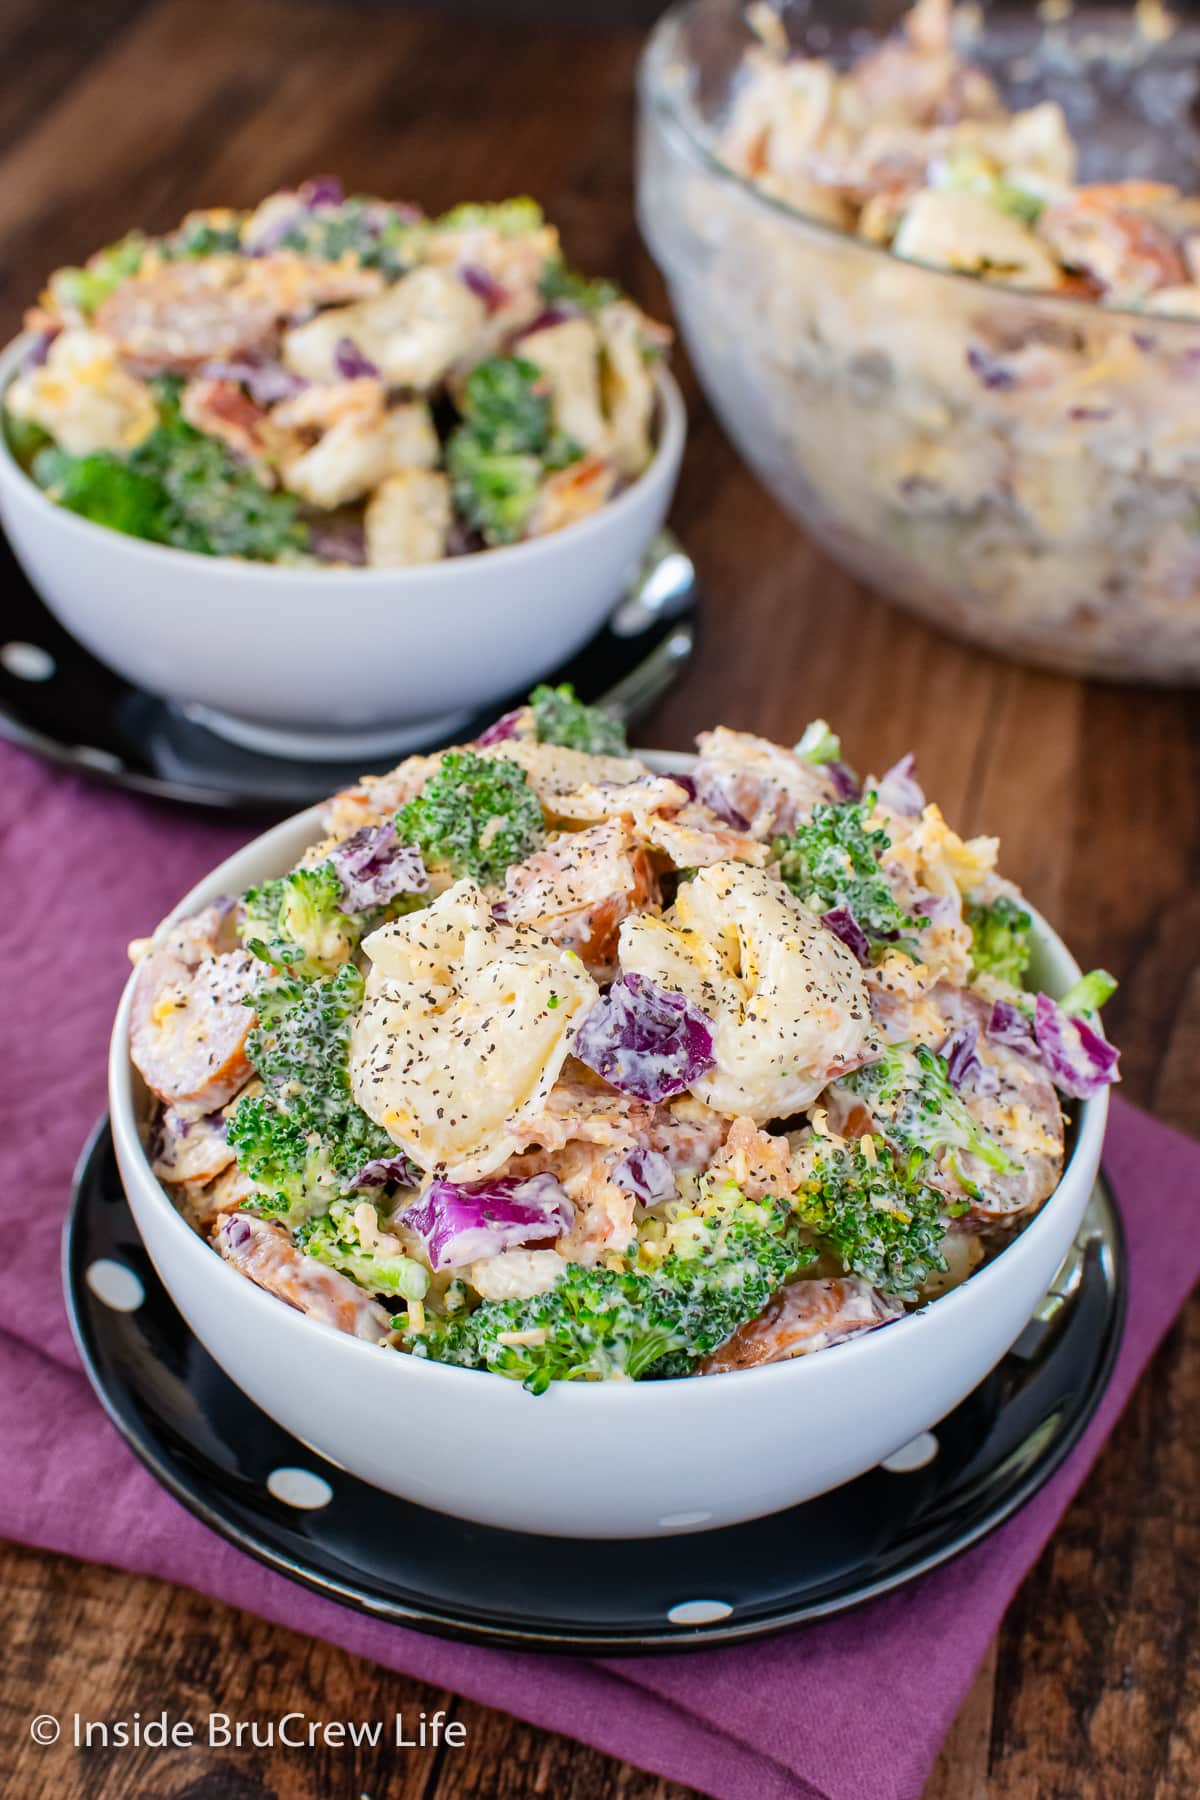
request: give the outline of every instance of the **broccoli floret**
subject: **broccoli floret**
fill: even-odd
[[[308,1254],[344,1273],[369,1292],[420,1301],[428,1289],[428,1271],[419,1263],[400,1252],[364,1247],[355,1217],[357,1203],[341,1200],[333,1203],[328,1212],[301,1225],[296,1232],[296,1242]]]
[[[624,756],[629,754],[624,725],[599,707],[579,701],[571,684],[562,684],[553,688],[543,684],[533,690],[529,702],[533,710],[538,741],[597,754]]]
[[[463,203],[453,208],[436,221],[434,229],[438,231],[462,231],[480,229],[492,229],[504,236],[517,236],[538,231],[544,223],[543,210],[536,200],[528,197],[520,197],[497,203]]]
[[[830,762],[840,761],[842,757],[841,740],[831,729],[825,720],[818,719],[810,722],[794,747],[795,753],[812,765],[819,767]]]
[[[97,523],[138,538],[156,542],[168,542],[165,499],[160,482],[140,472],[124,460],[106,451],[77,456],[47,445],[34,456],[31,472],[35,481],[57,504]]]
[[[322,1211],[352,1189],[353,1178],[368,1160],[395,1154],[391,1140],[354,1102],[349,1084],[348,1049],[351,1023],[363,1000],[363,976],[353,964],[345,964],[333,977],[308,983],[290,974],[262,983],[252,998],[259,1021],[248,1037],[247,1054],[264,1087],[264,1093],[241,1099],[230,1118],[228,1137],[243,1171],[261,1190],[249,1202],[253,1210],[280,1217],[293,1226]]]
[[[981,1128],[951,1084],[946,1061],[926,1045],[899,1045],[890,1046],[879,1059],[843,1078],[840,1084],[863,1101],[880,1132],[902,1152],[917,1151],[924,1161],[946,1150],[971,1154],[997,1175],[1017,1173],[1022,1165]],[[949,1164],[967,1192],[977,1195],[977,1186],[964,1176],[952,1155]]]
[[[359,197],[350,197],[336,205],[326,204],[301,216],[281,240],[281,247],[310,257],[336,261],[350,254],[364,267],[379,268],[388,280],[395,280],[411,266],[419,239],[429,228],[406,210],[381,209],[378,202]]]
[[[563,302],[586,313],[594,312],[622,300],[621,290],[614,284],[606,280],[589,278],[568,268],[561,260],[547,264],[539,280],[539,292],[548,306]]]
[[[642,1266],[622,1269],[569,1266],[554,1288],[530,1299],[483,1303],[468,1315],[430,1316],[422,1333],[407,1336],[412,1353],[467,1367],[483,1368],[520,1380],[532,1393],[543,1393],[554,1380],[597,1380],[616,1375],[631,1379],[686,1375],[699,1359],[717,1350],[743,1322],[758,1316],[778,1286],[814,1256],[788,1206],[780,1201],[749,1203],[733,1189],[726,1203],[693,1222],[690,1232]]]
[[[804,903],[820,915],[847,906],[874,949],[889,946],[912,952],[915,945],[910,933],[914,923],[897,902],[879,865],[891,842],[884,829],[867,830],[865,822],[870,802],[846,802],[814,806],[811,823],[799,826],[792,835],[775,839],[771,853],[779,861],[782,878]]]
[[[1118,983],[1115,977],[1103,969],[1096,969],[1081,977],[1062,997],[1057,1004],[1062,1012],[1068,1015],[1096,1014],[1117,989]]]
[[[268,491],[215,440],[190,427],[179,415],[177,382],[158,382],[159,424],[124,458],[104,451],[76,457],[58,450],[45,450],[34,459],[33,478],[59,503],[93,521],[137,537],[208,555],[230,555],[269,561],[303,549],[309,537],[300,521],[295,496]]]
[[[873,1154],[865,1151],[861,1140],[853,1147],[833,1148],[817,1154],[812,1175],[794,1196],[798,1218],[841,1263],[843,1268],[898,1299],[913,1301],[930,1274],[947,1266],[940,1249],[946,1230],[944,1214],[954,1212],[943,1195],[919,1180],[920,1157],[903,1157],[871,1140]]]
[[[138,271],[148,248],[148,240],[140,232],[131,232],[125,238],[93,255],[84,268],[67,267],[58,270],[51,278],[51,291],[60,305],[90,317],[107,297]]]
[[[462,400],[463,422],[450,438],[447,448],[447,465],[459,514],[492,545],[514,542],[522,533],[546,470],[565,466],[581,454],[579,447],[552,430],[550,396],[543,390],[539,368],[523,358],[495,356],[477,365],[467,380]]]
[[[256,946],[267,960],[307,977],[329,973],[348,961],[374,914],[347,914],[341,909],[342,885],[331,863],[323,862],[252,887],[243,897],[239,933],[244,943]]]
[[[966,911],[966,919],[972,934],[970,953],[975,972],[988,974],[1020,986],[1029,964],[1032,952],[1032,917],[1018,902],[1002,894],[988,905],[969,905]]]
[[[419,847],[427,863],[444,867],[456,877],[470,876],[485,885],[501,883],[508,866],[524,860],[544,843],[545,831],[541,806],[522,768],[502,758],[487,758],[466,750],[446,752],[438,769],[419,795],[396,812],[396,823],[402,839]]]
[[[241,223],[237,220],[217,226],[202,217],[186,222],[159,243],[160,252],[165,261],[197,258],[238,252],[241,244]]]

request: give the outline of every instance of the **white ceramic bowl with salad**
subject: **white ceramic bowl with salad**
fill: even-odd
[[[562,662],[597,630],[664,520],[677,477],[686,428],[681,398],[663,359],[670,336],[609,283],[580,277],[564,266],[557,233],[531,200],[464,208],[430,221],[411,207],[353,198],[325,179],[269,198],[253,211],[193,214],[165,238],[132,235],[79,269],[58,271],[1,362],[0,519],[29,578],[66,628],[128,680],[181,704],[233,740],[278,753],[367,755],[480,710]]]
[[[108,1077],[116,1151],[134,1217],[156,1269],[199,1340],[256,1404],[322,1456],[386,1491],[468,1520],[551,1535],[630,1538],[719,1526],[785,1508],[854,1478],[935,1424],[976,1386],[1015,1340],[1069,1252],[1098,1168],[1115,1057],[1091,1015],[1107,984],[1080,971],[1060,939],[994,871],[995,839],[960,840],[919,793],[907,762],[860,792],[823,731],[792,752],[738,732],[706,733],[696,757],[585,755],[548,737],[575,709],[542,699],[451,760],[417,759],[275,827],[195,887],[140,955],[115,1020]],[[751,961],[721,977],[722,906],[736,910]],[[353,989],[321,1045],[294,1025]],[[260,1036],[248,1041],[236,1004],[256,983]],[[528,1095],[501,1123],[489,1093]],[[477,1056],[490,1076],[468,1081],[460,1056]],[[1074,1092],[1066,1134],[1055,1091]]]

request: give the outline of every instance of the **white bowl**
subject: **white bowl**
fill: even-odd
[[[110,1053],[110,1104],[118,1163],[136,1223],[157,1271],[192,1330],[230,1377],[271,1417],[321,1455],[381,1489],[446,1513],[496,1526],[561,1536],[604,1538],[651,1536],[728,1524],[787,1508],[858,1476],[932,1426],[978,1385],[1020,1334],[1072,1244],[1097,1174],[1108,1096],[1077,1104],[1074,1147],[1056,1192],[1012,1244],[955,1290],[905,1318],[808,1357],[719,1377],[643,1383],[560,1383],[536,1398],[505,1377],[418,1360],[344,1335],[291,1309],[231,1268],[183,1221],[152,1173],[141,1141],[150,1099],[129,1058],[130,983],[118,1007]],[[320,833],[316,808],[279,825],[227,860],[179,903],[181,914],[285,870]],[[1035,979],[1050,992],[1064,992],[1080,971],[1061,941],[1035,913]],[[688,758],[649,758],[661,767],[686,767]]]
[[[283,568],[196,554],[138,540],[88,521],[51,502],[17,464],[0,434],[0,520],[19,560],[48,607],[88,649],[132,683],[192,709],[205,724],[242,744],[284,755],[372,756],[460,722],[559,666],[593,635],[633,575],[666,514],[676,483],[685,436],[685,412],[675,379],[663,368],[658,377],[659,418],[656,456],[645,473],[615,500],[584,520],[550,536],[430,565],[396,570]],[[20,338],[0,356],[0,392],[7,388],[30,341]]]

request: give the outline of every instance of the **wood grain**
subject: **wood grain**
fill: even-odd
[[[277,0],[110,0],[103,7],[1,0],[0,55],[11,75],[0,96],[0,307],[10,328],[52,265],[78,259],[134,222],[163,229],[191,204],[252,201],[272,186],[329,167],[357,188],[414,196],[431,208],[534,189],[560,224],[575,260],[614,273],[652,307],[666,303],[631,216],[634,35]],[[740,465],[684,370],[692,437],[673,519],[697,562],[709,600],[701,648],[690,676],[646,726],[645,741],[676,748],[717,718],[787,740],[818,713],[835,720],[860,766],[882,768],[908,746],[919,750],[923,779],[957,825],[1002,835],[1005,869],[1066,929],[1084,964],[1103,962],[1123,979],[1111,1013],[1131,1097],[1183,1128],[1200,1132],[1200,881],[1200,719],[1194,695],[1100,687],[1024,670],[941,638],[874,599],[805,542]],[[520,1796],[685,1800],[685,1791],[575,1745],[177,1589],[13,1547],[3,1553],[4,1631],[0,1693],[0,1793],[11,1800],[341,1800],[506,1800]],[[1015,1602],[931,1777],[925,1800],[1181,1800],[1200,1791],[1200,1452],[1194,1422],[1200,1391],[1200,1302],[1171,1333],[1092,1474]],[[303,1753],[254,1748],[82,1754],[32,1745],[27,1721],[39,1711],[117,1716],[165,1709],[176,1716],[299,1711],[358,1718],[444,1709],[469,1727],[465,1751]]]

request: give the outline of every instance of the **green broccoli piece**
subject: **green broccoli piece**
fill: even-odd
[[[492,229],[504,236],[520,236],[540,230],[544,222],[543,209],[533,198],[520,197],[497,203],[463,203],[451,209],[435,222],[434,229],[438,231],[463,231],[479,229]]]
[[[218,226],[200,217],[181,225],[178,230],[160,241],[159,250],[165,261],[200,258],[214,255],[237,253],[241,246],[241,223],[237,220]]]
[[[1021,1164],[981,1128],[951,1084],[946,1061],[926,1045],[890,1045],[879,1059],[842,1078],[839,1085],[862,1100],[880,1133],[902,1152],[918,1152],[922,1161],[933,1158],[943,1151],[971,1154],[995,1174],[1006,1175],[1020,1171]],[[961,1171],[953,1154],[949,1165],[967,1192],[977,1197],[979,1189]]]
[[[350,254],[363,267],[378,268],[390,282],[411,268],[420,236],[429,229],[423,222],[413,220],[407,211],[392,209],[381,211],[378,202],[353,195],[336,206],[326,205],[301,217],[281,239],[281,247],[309,257],[336,261]]]
[[[399,1252],[388,1253],[375,1248],[364,1248],[354,1215],[357,1205],[345,1199],[334,1202],[327,1213],[304,1222],[296,1231],[296,1241],[305,1253],[344,1273],[368,1291],[409,1300],[423,1300],[428,1288],[428,1271],[418,1262]]]
[[[867,830],[865,820],[871,805],[869,801],[815,805],[810,824],[798,826],[793,835],[775,839],[771,852],[779,862],[782,879],[812,911],[822,914],[847,906],[874,948],[893,946],[913,954],[915,943],[910,933],[915,921],[900,908],[879,864],[891,841],[884,829]]]
[[[579,701],[571,684],[563,684],[552,688],[542,683],[531,693],[529,703],[533,710],[538,741],[596,754],[626,757],[629,753],[624,726],[600,707]]]
[[[53,441],[49,434],[33,420],[17,416],[3,408],[3,429],[8,448],[15,459],[28,473],[32,474],[34,462],[39,452],[52,446]]]
[[[148,239],[140,232],[131,232],[125,238],[93,255],[84,268],[69,267],[60,269],[50,278],[51,292],[60,305],[90,318],[106,298],[128,279],[137,273],[148,248]]]
[[[524,358],[496,356],[477,365],[467,380],[462,401],[463,422],[447,442],[447,463],[456,505],[462,517],[492,545],[511,543],[521,536],[546,470],[565,466],[581,454],[578,446],[553,431],[549,395],[542,389],[540,370]]]
[[[918,1179],[921,1157],[900,1158],[886,1146],[865,1154],[861,1143],[849,1148],[831,1148],[817,1156],[812,1177],[800,1187],[794,1202],[799,1220],[844,1267],[883,1292],[911,1303],[930,1274],[948,1267],[940,1249],[946,1230],[944,1214],[955,1212],[944,1196]]]
[[[444,867],[456,877],[470,876],[485,886],[501,883],[509,865],[523,861],[544,843],[545,831],[541,806],[522,768],[502,758],[485,758],[470,750],[446,752],[438,769],[419,794],[396,813],[396,824],[402,839],[419,847],[427,863]]]
[[[35,482],[58,504],[94,522],[137,538],[161,543],[167,540],[165,497],[160,483],[108,451],[76,456],[48,445],[34,456],[31,473]]]
[[[346,964],[331,977],[307,983],[290,974],[263,983],[252,997],[259,1021],[248,1037],[247,1056],[263,1084],[263,1093],[242,1098],[230,1118],[228,1138],[243,1171],[260,1190],[248,1202],[251,1210],[279,1218],[293,1226],[328,1210],[332,1202],[353,1190],[353,1179],[367,1161],[396,1155],[392,1140],[353,1102],[348,1066],[350,1028],[363,999],[363,976],[353,964]]]
[[[810,722],[794,747],[796,754],[814,766],[819,767],[842,759],[842,747],[840,738],[831,729],[825,720],[819,719]]]
[[[1028,911],[1010,897],[1001,895],[988,905],[969,905],[966,910],[966,921],[972,930],[971,959],[976,973],[987,973],[1020,987],[1031,958],[1033,921]]]
[[[549,307],[557,303],[565,303],[586,313],[591,313],[622,300],[621,290],[614,284],[606,280],[589,278],[569,268],[560,260],[546,264],[539,281],[539,293]]]
[[[306,978],[330,973],[350,959],[374,913],[348,914],[342,910],[342,884],[331,862],[305,867],[250,889],[243,895],[239,934],[243,942],[258,949],[265,959]]]
[[[1117,979],[1103,969],[1096,969],[1080,978],[1057,1003],[1061,1011],[1068,1015],[1097,1014],[1118,987]]]
[[[532,1394],[543,1393],[555,1380],[598,1380],[613,1376],[637,1379],[687,1375],[699,1359],[719,1349],[742,1323],[758,1316],[776,1289],[814,1256],[786,1202],[748,1203],[734,1188],[726,1202],[693,1224],[690,1237],[644,1267],[620,1269],[569,1266],[553,1289],[530,1299],[483,1303],[467,1315],[430,1316],[422,1333],[407,1332],[407,1344],[414,1354],[466,1367],[483,1368],[522,1381]],[[408,1319],[397,1317],[395,1327],[405,1329]]]
[[[305,547],[308,529],[300,523],[296,497],[267,490],[217,442],[187,425],[178,412],[178,383],[166,380],[158,382],[159,424],[124,458],[105,451],[76,457],[59,450],[44,450],[34,459],[33,478],[59,503],[95,522],[137,537],[208,555],[228,555],[270,561]]]

